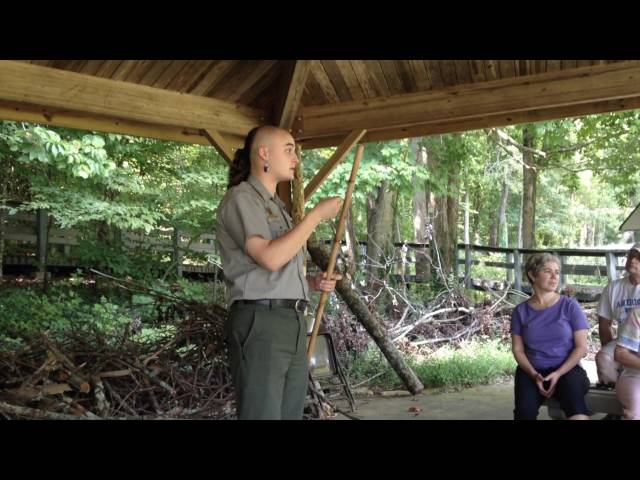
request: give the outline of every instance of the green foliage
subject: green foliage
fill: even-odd
[[[93,176],[108,176],[116,167],[115,161],[109,158],[105,149],[105,142],[103,138],[94,134],[86,134],[79,138],[64,139],[56,132],[41,126],[35,126],[27,128],[14,128],[12,134],[4,134],[3,136],[11,151],[18,154],[18,161],[26,163],[38,162],[44,165],[54,165],[57,169],[68,171],[71,175],[86,179]]]
[[[404,358],[426,388],[463,387],[489,383],[502,377],[514,374],[516,365],[510,347],[494,339],[484,339],[471,341],[456,348],[447,345],[440,348],[430,355],[420,359],[409,357]],[[388,363],[376,347],[372,346],[361,355],[352,355],[347,361],[347,369],[351,384],[362,382],[375,376],[368,384],[386,389],[402,388],[402,383]]]
[[[0,297],[0,350],[21,347],[25,339],[36,338],[42,332],[48,331],[51,336],[67,331],[81,332],[88,329],[99,332],[108,337],[117,337],[122,335],[132,320],[131,313],[127,308],[111,302],[103,296],[97,300],[84,298],[72,290],[57,290],[50,296],[42,294],[40,290],[19,288],[2,290]]]
[[[106,266],[114,276],[121,277],[129,276],[140,281],[149,282],[163,275],[167,267],[166,255],[153,252],[150,248],[138,248],[132,251],[126,248],[122,242],[112,243],[99,242],[94,239],[89,241],[85,239],[79,243],[75,250],[78,266],[88,268],[99,266]]]
[[[101,290],[98,294],[95,289],[82,287],[83,276],[79,271],[66,282],[55,282],[49,295],[42,293],[40,288],[6,288],[0,290],[0,350],[9,350],[23,347],[28,340],[36,338],[44,331],[53,337],[64,332],[73,332],[79,334],[86,331],[100,334],[106,342],[117,342],[126,337],[137,342],[145,342],[172,334],[175,330],[174,319],[165,315],[168,310],[167,303],[160,302],[157,297],[145,294],[134,294],[130,297],[121,290]],[[211,303],[213,296],[213,284],[179,279],[173,283],[163,280],[149,280],[149,287],[156,292],[202,303]],[[141,330],[136,333],[130,329],[135,319],[141,322]],[[159,319],[166,320],[160,323]]]
[[[227,166],[212,148],[123,136],[0,121],[0,160],[4,171],[8,172],[8,199],[19,205],[9,208],[9,213],[46,209],[53,219],[53,227],[78,229],[80,245],[74,253],[84,265],[106,265],[113,273],[133,275],[137,278],[150,278],[166,270],[169,256],[145,251],[129,251],[123,248],[121,232],[140,232],[153,238],[156,229],[179,229],[195,240],[201,233],[214,232],[217,206],[226,189]],[[193,259],[202,259],[202,255],[192,255]]]
[[[460,348],[454,348],[447,346],[440,348],[431,358],[429,362],[424,362],[415,366],[416,374],[424,384],[433,387],[458,386],[469,386],[477,384],[485,384],[508,375],[512,375],[515,370],[516,364],[509,346],[501,343],[497,340],[487,340],[486,342],[474,341],[464,345]]]
[[[354,221],[361,238],[366,238],[368,199],[371,194],[377,191],[382,183],[389,182],[390,188],[404,192],[408,195],[404,197],[403,202],[409,201],[415,188],[413,184],[414,178],[418,181],[423,182],[429,180],[429,173],[426,169],[418,168],[410,153],[409,141],[405,140],[367,144],[358,173],[353,196]],[[347,181],[352,169],[355,151],[352,151],[335,169],[307,203],[307,208],[312,208],[320,199],[330,196],[345,196]],[[318,149],[304,152],[303,157],[303,168],[305,178],[312,178],[331,155],[335,149]],[[321,226],[318,231],[320,238],[333,238],[330,226]],[[403,233],[408,234],[412,231],[411,222],[404,222],[401,228]]]

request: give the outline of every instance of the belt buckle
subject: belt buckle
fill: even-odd
[[[295,310],[304,314],[305,316],[307,312],[307,308],[306,301],[301,299],[297,299],[295,302],[294,307]],[[304,310],[301,310],[299,307],[300,302],[304,302],[305,306]]]

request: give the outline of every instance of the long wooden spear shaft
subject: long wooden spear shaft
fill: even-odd
[[[340,247],[345,228],[346,219],[349,211],[353,191],[355,186],[356,176],[364,150],[364,146],[359,144],[355,157],[340,217],[337,227],[333,245],[327,269],[326,268],[327,279],[330,279],[334,271],[338,251]],[[307,357],[309,362],[314,354],[319,328],[325,305],[329,295],[327,292],[322,292],[316,312],[316,316],[313,329],[308,348]]]

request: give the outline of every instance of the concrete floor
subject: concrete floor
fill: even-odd
[[[369,396],[357,398],[357,410],[353,413],[341,408],[356,417],[365,420],[513,420],[513,384],[510,382],[498,384],[473,387],[456,392],[446,393],[436,393],[427,391],[415,396],[405,393],[398,392],[396,396],[391,397],[379,396]],[[550,420],[546,407],[541,407],[539,419],[544,420]]]
[[[391,396],[368,395],[357,397],[357,409],[353,413],[342,403],[338,405],[340,409],[359,419],[368,420],[513,420],[513,380],[501,383],[472,387],[458,391],[442,393],[434,391],[426,391],[414,397],[407,392],[393,392]],[[583,366],[587,372],[590,378],[596,379],[595,362],[583,362]],[[541,406],[538,420],[551,420],[548,414],[546,406]],[[347,419],[339,414],[336,419]],[[604,415],[600,414],[593,419],[600,418]]]

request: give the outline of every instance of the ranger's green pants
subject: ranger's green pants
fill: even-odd
[[[240,305],[234,304],[231,308],[230,320],[227,332],[230,364],[236,395],[238,419],[302,419],[308,381],[308,366],[306,356],[306,323],[303,314],[292,309],[255,305]]]

